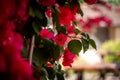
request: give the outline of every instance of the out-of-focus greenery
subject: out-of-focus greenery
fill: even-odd
[[[111,62],[116,63],[120,63],[120,56],[118,56],[114,54],[109,54],[107,55],[106,55],[104,59],[106,63],[107,62]]]
[[[120,40],[115,40],[117,41],[111,40],[104,42],[101,47],[101,50],[115,53],[118,52],[120,52]]]
[[[101,1],[106,1],[111,4],[120,5],[120,0],[103,0]]]
[[[111,62],[120,63],[120,56],[118,56],[118,55],[120,51],[120,40],[115,40],[117,41],[113,40],[109,40],[109,41],[104,42],[101,47],[101,51],[102,50],[108,53],[104,58],[106,62]]]

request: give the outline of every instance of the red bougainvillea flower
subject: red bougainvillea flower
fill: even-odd
[[[67,36],[65,34],[61,33],[59,34],[57,34],[54,39],[54,40],[59,46],[63,46],[65,43],[67,39]]]
[[[28,1],[30,0],[16,0],[16,6],[17,4],[16,8],[16,12],[15,15],[16,13],[15,17],[16,16],[14,20],[14,21],[16,24],[16,28],[19,30],[21,30],[26,22],[28,18],[29,14],[28,13],[28,9],[27,11],[28,7]]]
[[[90,32],[92,29],[92,25],[88,23],[83,26],[83,31],[88,32]]]
[[[0,54],[0,74],[1,72],[5,73],[6,71],[7,64],[6,63],[5,58],[2,54],[1,52]]]
[[[119,5],[116,9],[116,12],[120,13],[120,7]]]
[[[95,4],[98,0],[84,0],[85,2],[91,5],[91,4]]]
[[[39,0],[39,3],[43,6],[51,6],[55,4],[57,0]]]
[[[60,11],[58,15],[59,19],[61,25],[70,25],[72,20],[75,20],[75,17],[71,10],[71,8],[67,7],[58,7]]]
[[[26,22],[24,21],[28,19],[28,15],[27,12],[28,14],[27,7],[28,0],[1,0],[0,3],[0,25],[4,22],[10,20],[10,21],[14,21],[17,25],[18,26],[22,25],[22,23]]]
[[[75,15],[77,13],[79,6],[80,5],[74,5],[76,6],[71,7],[71,12]]]
[[[10,79],[13,80],[32,80],[32,73],[33,75],[32,69],[30,65],[27,61],[23,60],[19,60],[17,61],[13,61],[13,63],[11,63],[10,68]]]
[[[14,40],[13,29],[15,28],[15,24],[14,26],[13,22],[7,22],[3,24],[2,25],[0,30],[0,34],[3,34],[1,35],[0,35],[1,39],[0,37],[0,43],[1,41],[0,46],[0,47],[4,47],[2,46],[5,45],[9,43],[12,43]]]
[[[99,19],[102,21],[107,25],[104,25],[109,27],[112,23],[112,20],[105,16],[103,16]]]
[[[9,63],[13,63],[12,62],[17,60],[21,60],[22,58],[20,51],[21,50],[17,50],[15,44],[14,46],[14,42],[13,44],[8,44],[5,46],[3,46],[2,50],[2,54],[6,57]]]
[[[19,18],[24,21],[26,21],[28,17],[27,10],[27,5],[28,7],[27,3],[28,5],[28,0],[17,0],[18,2],[17,6],[18,4],[17,9],[17,14],[18,18]]]
[[[2,35],[0,35],[1,38],[0,39],[1,44],[0,42],[0,48],[4,48],[1,50],[7,49],[5,48],[9,45],[11,45],[14,46],[13,51],[15,49],[19,51],[21,50],[23,46],[22,47],[23,41],[23,40],[21,36],[21,35],[16,32],[13,32],[14,28],[15,30],[15,24],[14,26],[13,22],[6,22],[2,27],[1,25],[0,34],[4,34]],[[14,44],[15,45],[13,45],[13,44]],[[5,51],[6,51],[7,50],[5,50]]]
[[[52,11],[49,7],[46,11],[46,15],[50,18],[52,17]]]
[[[15,6],[15,0],[0,0],[0,13],[5,15],[6,17],[7,15],[7,18],[13,15],[15,12],[16,7]],[[0,16],[1,16],[1,15],[0,14]]]
[[[85,25],[86,21],[82,19],[80,19],[79,23],[81,26]]]
[[[49,68],[53,68],[53,64],[49,63],[51,62],[46,62],[46,63]]]
[[[72,62],[73,64],[73,59],[75,58],[75,54],[71,53],[69,49],[67,48],[66,48],[63,55],[63,60],[62,64],[65,66],[71,66]]]
[[[21,35],[16,32],[14,32],[14,43],[13,43],[15,47],[16,50],[20,51],[23,47],[23,39]]]
[[[53,32],[51,32],[47,29],[42,29],[39,34],[41,37],[49,39],[52,39],[54,36]]]
[[[74,34],[74,30],[75,26],[67,26],[67,30],[68,34]]]

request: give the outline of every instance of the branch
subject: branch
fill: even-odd
[[[32,59],[34,47],[35,38],[35,34],[34,36],[33,34],[30,46],[29,59],[30,66],[32,63]]]

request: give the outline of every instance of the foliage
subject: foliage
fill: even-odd
[[[120,45],[119,47],[120,43],[120,40],[115,40],[117,41],[113,40],[109,40],[109,41],[104,42],[101,47],[101,50],[106,51],[107,51],[108,54],[105,56],[105,61],[107,62],[111,62],[120,63],[119,55],[120,49]]]
[[[106,0],[107,2],[111,4],[120,5],[120,1],[118,0]],[[104,1],[105,0],[103,0],[103,1]]]
[[[120,43],[120,40],[115,40],[117,41],[113,40],[109,40],[109,41],[104,42],[101,47],[101,51],[102,50],[110,52],[116,53],[120,51],[120,45],[119,47]]]
[[[0,4],[0,11],[1,9],[0,16],[0,26],[1,28],[0,33],[3,35],[0,35],[1,39],[0,40],[0,79],[6,79],[3,75],[1,78],[1,74],[7,76],[7,79],[14,80],[53,80],[55,79],[60,80],[64,80],[64,71],[62,71],[61,65],[58,63],[59,59],[63,58],[63,62],[62,65],[65,66],[71,66],[71,65],[74,60],[75,56],[79,54],[79,53],[83,48],[84,52],[88,49],[90,44],[93,48],[96,48],[95,42],[91,39],[87,33],[81,32],[77,25],[77,23],[75,15],[79,13],[83,17],[83,13],[80,7],[80,3],[81,4],[85,1],[86,3],[91,4],[96,3],[97,0],[87,0],[89,1],[85,0],[54,0],[2,0]]]

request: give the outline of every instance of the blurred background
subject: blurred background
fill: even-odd
[[[82,31],[84,31],[89,34],[91,38],[95,40],[97,46],[97,50],[93,49],[90,46],[89,50],[84,53],[81,51],[79,55],[80,55],[79,57],[75,58],[75,60],[71,68],[69,67],[63,67],[63,68],[66,72],[65,76],[66,80],[120,80],[120,0],[99,0],[97,4],[91,5],[82,4],[81,7],[81,8],[83,11],[84,16],[82,18],[81,16],[76,14],[76,18],[77,18],[79,22],[80,19],[79,26]]]

